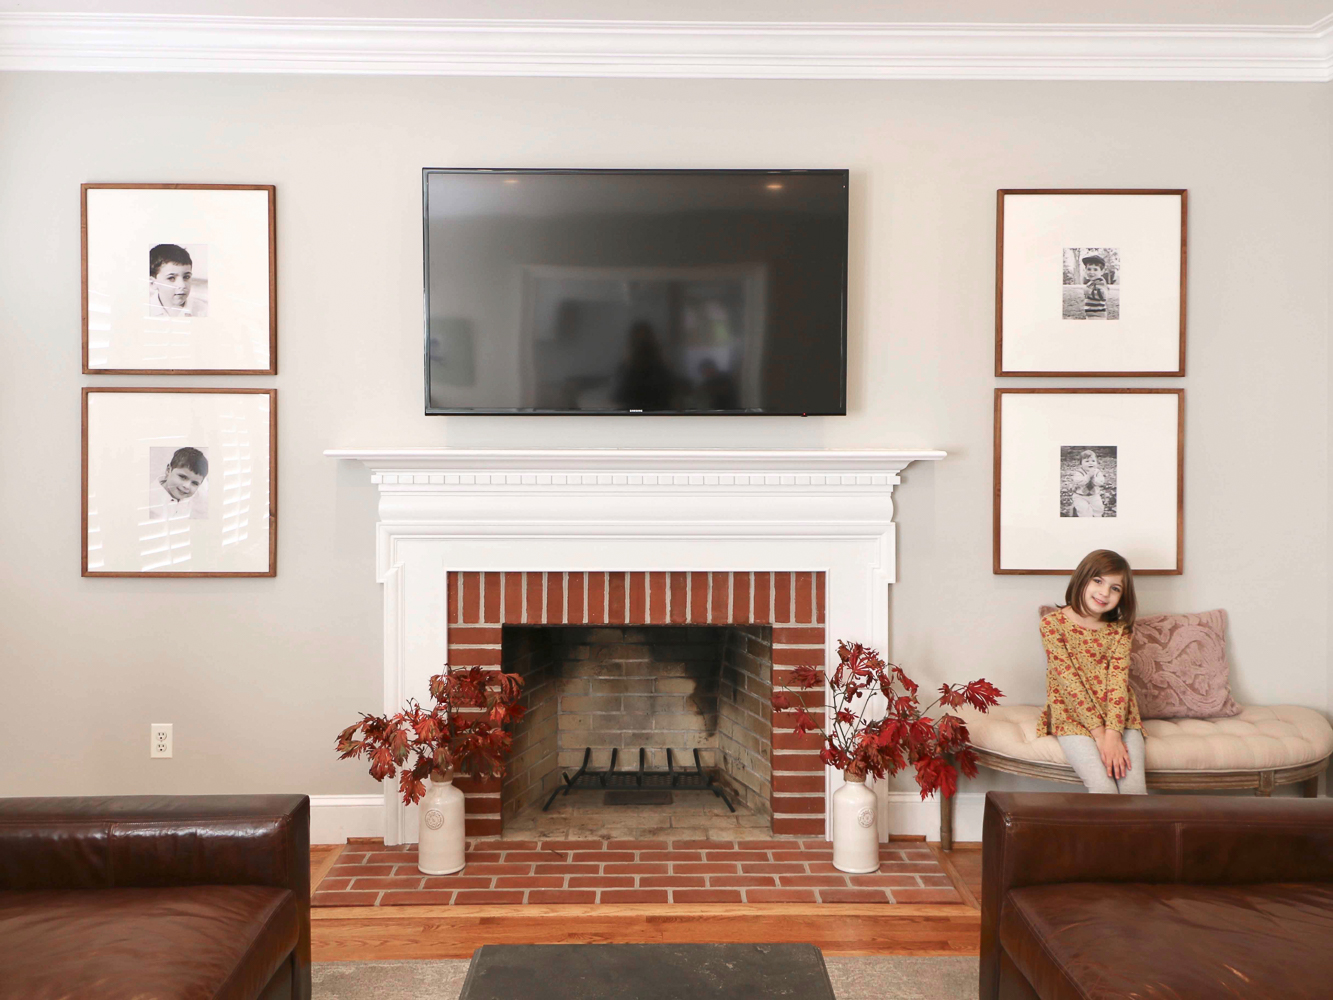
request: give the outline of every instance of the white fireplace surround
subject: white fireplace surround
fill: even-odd
[[[377,532],[377,577],[384,586],[384,709],[395,712],[408,696],[425,700],[428,680],[447,661],[446,573],[450,571],[823,571],[826,575],[826,635],[831,649],[837,638],[856,638],[882,650],[888,647],[888,585],[896,581],[892,491],[911,462],[943,460],[942,451],[479,450],[419,449],[328,449],[326,457],[364,462],[380,492]],[[391,783],[385,783],[383,834],[388,845],[415,840],[415,807],[403,807]],[[880,786],[881,833],[889,832],[889,799]],[[842,781],[832,769],[826,775],[827,800]]]

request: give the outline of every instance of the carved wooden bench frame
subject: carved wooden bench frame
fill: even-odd
[[[1253,789],[1256,796],[1268,797],[1276,786],[1301,784],[1304,797],[1317,798],[1319,778],[1329,766],[1331,754],[1318,761],[1274,769],[1258,770],[1203,771],[1193,770],[1151,770],[1146,773],[1147,788],[1172,791],[1189,790],[1238,790]],[[972,746],[978,764],[1002,772],[1060,782],[1081,785],[1081,781],[1069,765],[1015,758]],[[953,798],[941,798],[941,850],[953,850]]]

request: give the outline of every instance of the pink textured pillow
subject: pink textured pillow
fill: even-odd
[[[1231,696],[1225,645],[1226,611],[1219,609],[1198,614],[1165,614],[1141,616],[1136,620],[1130,655],[1130,680],[1142,717],[1146,719],[1193,718],[1217,718],[1233,716],[1242,711]],[[1044,616],[1055,608],[1044,605],[1040,613]]]

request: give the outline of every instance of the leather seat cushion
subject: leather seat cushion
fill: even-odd
[[[1328,997],[1333,973],[1333,884],[1311,883],[1238,885],[1070,883],[1026,887],[1010,891],[1003,905],[998,930],[1001,945],[1043,1000],[1125,997],[1184,998],[1221,997],[1260,1000]]]
[[[86,1000],[226,1000],[256,996],[296,945],[298,937],[298,912],[295,895],[287,889],[253,886],[185,886],[181,887],[74,890],[0,891],[0,1000],[57,1000],[73,996]]]
[[[1144,721],[1146,764],[1148,771],[1205,771],[1264,770],[1315,762],[1333,754],[1333,728],[1320,712],[1300,706],[1242,706],[1239,715],[1217,719],[1160,719]],[[983,714],[966,707],[955,711],[967,723],[972,746],[1018,760],[1068,765],[1056,737],[1036,735],[1042,705],[1000,705]]]

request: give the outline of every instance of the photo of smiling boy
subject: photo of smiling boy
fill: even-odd
[[[210,466],[204,450],[188,446],[179,448],[153,447],[149,449],[150,477],[148,515],[151,520],[187,518],[194,519],[208,519],[208,495],[205,483]]]
[[[188,247],[170,243],[154,245],[149,252],[149,278],[148,317],[206,317],[208,313],[207,290],[207,246],[195,244]]]
[[[1115,321],[1120,318],[1121,276],[1120,251],[1116,248],[1064,248],[1062,269],[1063,287],[1063,320],[1098,320]]]

